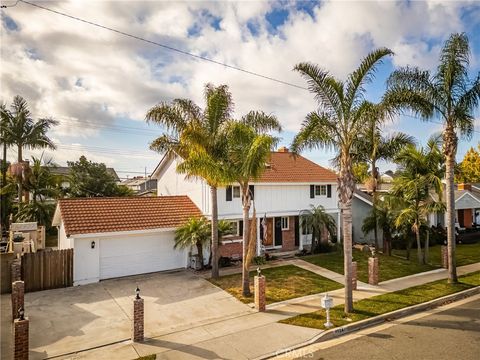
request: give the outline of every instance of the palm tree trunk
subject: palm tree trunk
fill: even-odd
[[[456,270],[455,247],[456,243],[455,240],[455,210],[454,187],[454,171],[456,147],[456,135],[451,127],[447,127],[444,134],[444,150],[446,158],[446,217],[447,237],[448,259],[448,272],[449,276],[448,279],[449,283],[456,283],[458,280]]]
[[[1,227],[0,225],[1,231],[2,231],[7,229],[7,225],[8,223],[6,213],[6,196],[0,194],[1,198]],[[5,186],[6,184],[7,161],[6,159],[7,155],[7,145],[5,141],[3,143],[3,148],[2,169],[2,178],[1,187]]]
[[[423,257],[421,245],[420,236],[420,228],[418,224],[416,224],[415,227],[415,233],[417,245],[417,255],[418,263],[421,264],[423,263]]]
[[[18,203],[21,204],[23,200],[23,183],[22,177],[23,173],[22,154],[22,146],[20,145],[18,145],[18,164],[20,168],[21,169],[17,178],[18,184]]]
[[[201,242],[197,241],[196,244],[198,257],[200,262],[200,269],[203,269],[204,265],[203,256],[203,244]]]
[[[429,240],[430,232],[427,228],[426,233],[426,238],[425,242],[424,249],[423,263],[426,264],[428,263],[429,251]]]
[[[374,212],[373,212],[375,228],[374,226],[374,238],[375,248],[377,252],[379,249],[378,235],[377,226],[378,228],[377,220],[377,216],[376,211],[377,207],[377,179],[376,166],[376,162],[373,158],[372,163],[372,194],[373,206]],[[383,249],[383,252],[385,252],[385,249]]]
[[[343,235],[344,239],[343,243],[344,253],[345,297],[344,312],[350,314],[353,310],[353,299],[352,276],[352,247],[353,243],[352,238],[352,201],[355,185],[352,168],[352,162],[348,150],[342,150],[339,178],[339,193],[343,224]]]
[[[247,259],[249,235],[250,233],[249,212],[250,206],[250,199],[247,193],[248,189],[248,186],[246,186],[246,192],[244,187],[242,187],[243,193],[242,199],[243,203],[243,253],[242,260],[243,258],[242,267],[242,294],[245,298],[251,296],[250,286],[249,279],[249,265]]]
[[[212,278],[216,280],[219,276],[218,253],[218,214],[217,191],[217,187],[213,186],[210,186],[211,198],[211,207],[212,211],[211,216],[211,245],[212,267]]]

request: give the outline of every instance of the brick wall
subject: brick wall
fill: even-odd
[[[18,311],[20,308],[24,308],[24,294],[25,290],[24,283],[23,281],[16,281],[12,283],[11,303],[12,307],[12,320],[18,318]]]
[[[282,230],[282,238],[283,242],[282,246],[282,250],[287,251],[293,250],[297,248],[295,245],[295,217],[290,215],[289,220],[289,226],[288,230]]]
[[[22,320],[16,319],[14,322],[14,355],[13,360],[28,360],[29,356],[29,322],[28,318]]]
[[[219,247],[219,252],[220,256],[225,257],[242,257],[243,247],[243,241],[238,241],[240,242],[223,242]]]
[[[144,299],[140,298],[141,299],[134,299],[133,313],[132,334],[132,340],[136,342],[143,341],[144,339]]]

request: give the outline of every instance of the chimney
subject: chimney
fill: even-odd
[[[279,148],[278,151],[279,152],[284,153],[288,153],[289,151],[289,149],[287,147],[283,146]]]
[[[471,191],[471,184],[461,183],[457,185],[457,189],[460,190],[466,190]]]

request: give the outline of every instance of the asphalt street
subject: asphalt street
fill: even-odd
[[[390,359],[406,360],[410,359],[421,360],[480,360],[480,298],[476,300],[446,309],[446,310],[409,321],[336,345],[310,353],[303,353],[303,358],[322,360],[343,359],[361,360]]]

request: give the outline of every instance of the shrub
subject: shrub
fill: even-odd
[[[228,267],[232,265],[231,258],[222,256],[222,257],[219,258],[219,267]]]
[[[253,264],[258,265],[262,265],[266,263],[266,258],[263,256],[255,256],[254,258],[253,256],[252,262]]]

